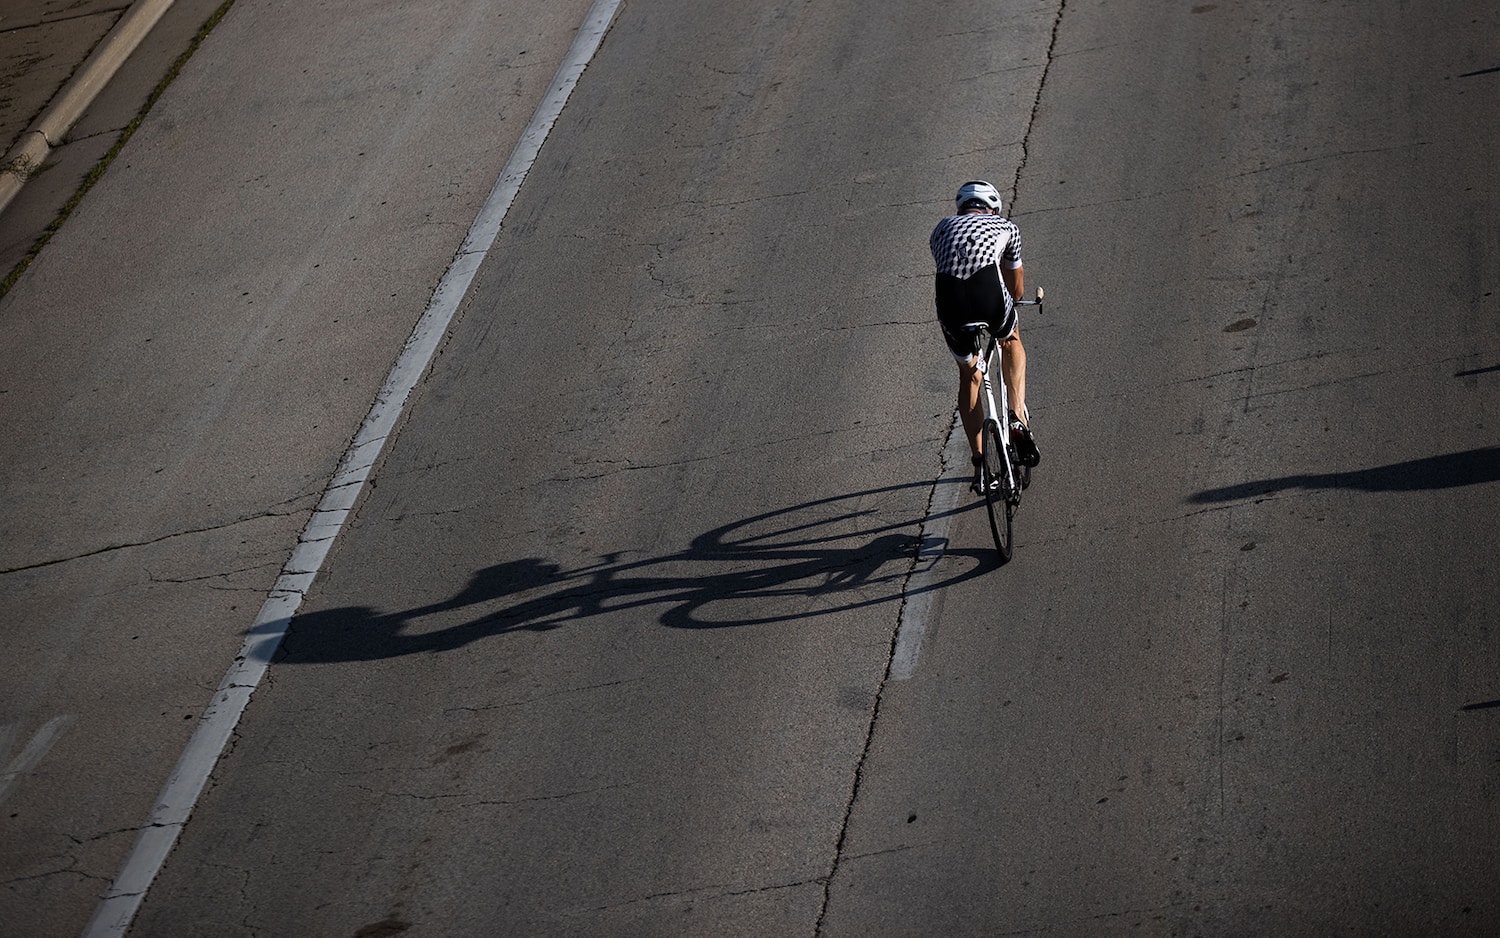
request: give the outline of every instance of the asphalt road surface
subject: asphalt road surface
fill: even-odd
[[[1494,934],[1500,927],[1500,419],[1500,123],[1500,12],[1491,4],[1145,2],[744,4],[627,0],[547,140],[437,357],[136,920],[133,935],[1159,935]],[[359,422],[556,68],[588,4],[277,5],[240,0],[0,311],[11,353],[4,391],[4,743],[0,916],[17,935],[78,935],[94,911]],[[1041,463],[1017,520],[1015,560],[999,568],[952,429],[954,371],[932,320],[926,236],[959,181],[992,178],[1022,230],[1028,285],[1047,287],[1047,314],[1022,318]]]

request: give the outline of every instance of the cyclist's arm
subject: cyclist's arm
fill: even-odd
[[[1024,284],[1023,267],[1019,266],[1013,269],[1001,267],[1001,273],[1004,284],[1011,297],[1017,300],[1022,299],[1024,292]]]

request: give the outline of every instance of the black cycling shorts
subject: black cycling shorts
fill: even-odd
[[[1009,338],[1017,326],[1016,311],[1003,285],[998,266],[991,265],[980,269],[965,280],[941,272],[936,275],[935,296],[937,315],[947,345],[956,358],[965,361],[979,352],[977,335],[964,327],[969,323],[986,322],[994,336],[1002,340]]]

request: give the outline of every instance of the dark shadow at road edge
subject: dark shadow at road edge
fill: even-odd
[[[1273,479],[1255,481],[1199,492],[1189,497],[1189,503],[1217,503],[1269,495],[1288,490],[1352,489],[1373,492],[1390,492],[1432,490],[1476,485],[1500,481],[1500,446],[1414,460],[1363,470],[1332,473],[1291,475]]]
[[[591,564],[573,570],[536,556],[511,560],[478,570],[459,593],[441,602],[393,613],[357,605],[297,615],[273,660],[280,665],[378,660],[412,654],[450,651],[476,641],[518,631],[540,632],[631,609],[655,616],[663,626],[687,629],[741,627],[814,618],[831,613],[898,603],[909,595],[940,589],[993,570],[993,550],[954,550],[944,539],[919,533],[942,514],[884,520],[881,509],[860,504],[874,496],[934,484],[927,480],[812,501],[725,525],[697,536],[682,552],[627,561],[625,552],[608,553]],[[472,607],[485,607],[475,619],[437,630],[423,630],[422,618]],[[954,572],[909,593],[905,590],[911,573],[947,560]],[[960,514],[982,503],[966,503],[948,514]],[[964,484],[954,478],[938,484]]]
[[[1500,364],[1455,372],[1454,377],[1467,377],[1496,372],[1500,372]]]

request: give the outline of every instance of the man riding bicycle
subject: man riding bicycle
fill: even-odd
[[[978,180],[963,183],[956,196],[957,214],[942,219],[932,231],[929,241],[936,268],[935,301],[941,330],[960,370],[957,405],[975,468],[975,491],[981,489],[981,434],[983,418],[979,398],[982,382],[977,334],[964,328],[967,323],[985,322],[1002,344],[1002,375],[1012,407],[1010,418],[1012,439],[1022,466],[1037,466],[1041,458],[1028,424],[1029,417],[1025,402],[1026,353],[1019,336],[1017,312],[1014,301],[1023,295],[1024,283],[1019,231],[1014,223],[1000,215],[1001,201],[998,191],[988,182]]]

